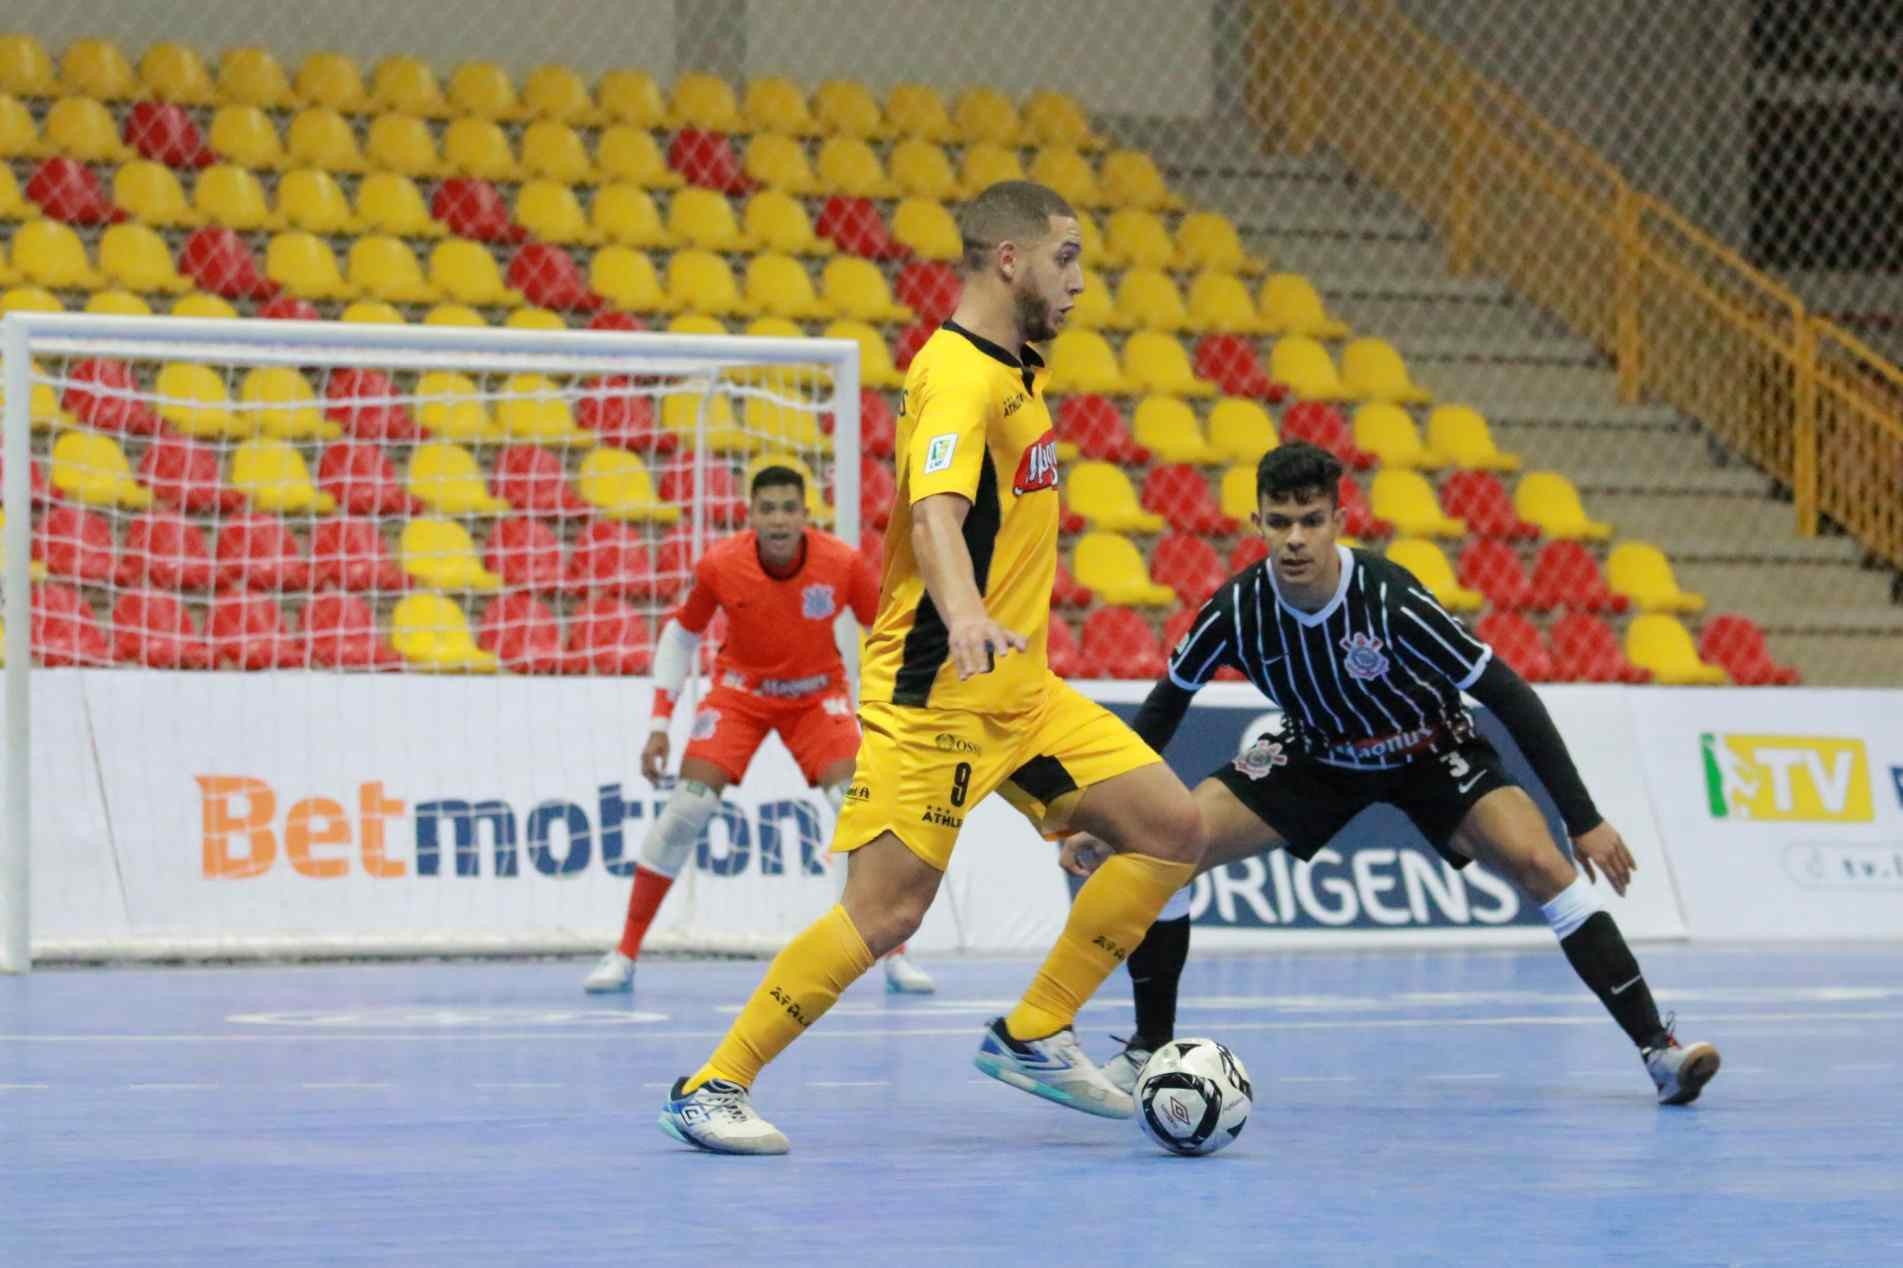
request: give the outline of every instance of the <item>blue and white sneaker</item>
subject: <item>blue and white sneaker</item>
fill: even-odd
[[[1122,1050],[1106,1062],[1101,1068],[1106,1079],[1114,1086],[1133,1097],[1141,1072],[1153,1054],[1153,1048],[1139,1035],[1126,1040],[1117,1040],[1125,1045]]]
[[[680,1142],[709,1152],[750,1155],[777,1155],[789,1152],[788,1139],[753,1110],[747,1088],[725,1079],[710,1079],[692,1092],[684,1092],[685,1076],[676,1081],[657,1121],[662,1131]]]
[[[882,960],[888,993],[924,995],[935,993],[935,984],[930,976],[907,956],[906,951],[902,948],[888,954]]]
[[[627,993],[632,991],[635,962],[617,949],[609,949],[584,979],[583,990],[590,994]]]
[[[1132,1096],[1113,1085],[1086,1055],[1069,1027],[1043,1039],[1020,1041],[1009,1036],[1002,1016],[989,1022],[973,1064],[984,1073],[1011,1086],[1086,1113],[1109,1118],[1129,1118],[1135,1113]]]
[[[1697,1099],[1703,1088],[1719,1070],[1722,1058],[1715,1046],[1705,1041],[1682,1046],[1673,1032],[1674,1019],[1667,1019],[1665,1042],[1658,1046],[1642,1050],[1642,1058],[1656,1086],[1658,1103],[1662,1105],[1686,1105]]]

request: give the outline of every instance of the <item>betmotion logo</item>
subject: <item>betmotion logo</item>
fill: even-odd
[[[1710,815],[1713,819],[1776,822],[1871,822],[1874,818],[1867,751],[1861,739],[1808,736],[1702,733],[1700,743]]]

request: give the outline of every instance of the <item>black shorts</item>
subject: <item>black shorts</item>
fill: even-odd
[[[1473,737],[1444,752],[1427,755],[1390,770],[1355,770],[1325,763],[1288,751],[1274,735],[1264,735],[1242,756],[1211,774],[1283,839],[1290,854],[1308,861],[1365,808],[1376,803],[1388,803],[1403,812],[1441,856],[1458,869],[1472,861],[1450,848],[1451,839],[1473,805],[1497,788],[1519,786],[1505,770],[1497,751],[1484,738]]]

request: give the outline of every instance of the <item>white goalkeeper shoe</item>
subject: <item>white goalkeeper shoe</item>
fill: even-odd
[[[710,1079],[691,1093],[682,1091],[687,1079],[677,1079],[659,1115],[659,1128],[676,1140],[709,1152],[748,1155],[778,1155],[788,1153],[788,1139],[758,1114],[751,1105],[747,1088],[725,1079]]]
[[[591,994],[627,993],[632,990],[635,962],[617,949],[612,949],[604,954],[585,978],[583,984],[584,992]]]
[[[1082,1050],[1069,1026],[1043,1039],[1020,1041],[1009,1036],[1002,1016],[988,1024],[973,1063],[982,1072],[1009,1085],[1085,1113],[1110,1118],[1128,1118],[1134,1114],[1133,1097],[1110,1082]]]
[[[920,967],[909,959],[903,948],[888,954],[883,960],[887,993],[926,995],[935,993],[935,984],[932,978]]]
[[[1642,1057],[1657,1089],[1658,1103],[1662,1105],[1686,1105],[1697,1099],[1703,1088],[1719,1070],[1721,1062],[1720,1054],[1714,1045],[1703,1041],[1682,1047],[1671,1030],[1672,1023],[1668,1020],[1665,1044],[1642,1050]]]
[[[1127,1040],[1120,1040],[1124,1045],[1123,1049],[1101,1067],[1104,1077],[1112,1084],[1127,1094],[1133,1095],[1142,1070],[1151,1057],[1153,1049],[1145,1044],[1139,1035]]]

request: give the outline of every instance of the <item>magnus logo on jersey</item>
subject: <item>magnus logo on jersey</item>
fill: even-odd
[[[1383,642],[1370,632],[1354,632],[1339,641],[1344,653],[1343,665],[1349,675],[1359,681],[1368,681],[1381,677],[1387,673],[1389,662],[1382,652]]]
[[[1058,473],[1055,431],[1047,430],[1038,440],[1025,449],[1013,482],[1014,493],[1020,496],[1032,492],[1054,488],[1057,483]]]
[[[829,584],[816,584],[807,586],[801,591],[802,607],[802,614],[806,619],[817,620],[832,618],[838,608],[833,587]]]
[[[1802,736],[1702,733],[1700,741],[1710,815],[1713,819],[1824,822],[1870,822],[1874,817],[1867,754],[1861,739]]]

